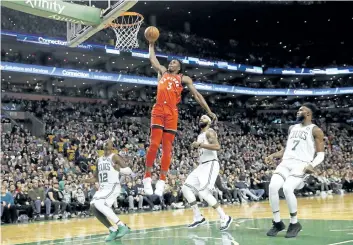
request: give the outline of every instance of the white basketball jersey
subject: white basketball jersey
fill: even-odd
[[[109,184],[114,184],[119,183],[119,172],[116,170],[115,170],[113,166],[114,164],[112,160],[114,153],[107,157],[105,156],[100,157],[98,160],[98,166],[97,166],[99,182],[100,185]]]
[[[199,148],[199,162],[202,163],[213,160],[218,160],[217,153],[217,151],[205,149],[203,148]],[[197,142],[205,144],[209,144],[209,143],[206,136],[206,132],[202,132],[198,137]],[[213,129],[208,129],[211,130]]]
[[[283,159],[292,159],[299,160],[305,162],[311,162],[314,158],[316,151],[314,138],[312,133],[313,129],[316,125],[314,124],[304,126],[300,124],[295,124],[292,128],[289,134],[286,147],[284,152]]]

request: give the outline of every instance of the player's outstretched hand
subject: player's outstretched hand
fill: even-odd
[[[310,164],[308,165],[304,168],[304,173],[309,174],[313,174],[317,172],[315,171],[314,167]]]
[[[272,163],[273,161],[273,156],[271,155],[266,157],[265,158],[265,163],[268,164]]]
[[[215,125],[218,121],[218,119],[215,113],[211,112],[208,114],[212,120],[212,121]]]

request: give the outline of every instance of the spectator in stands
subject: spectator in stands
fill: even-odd
[[[74,198],[77,204],[77,210],[81,212],[82,216],[86,216],[87,215],[86,211],[88,210],[89,206],[88,202],[86,202],[86,199],[85,194],[80,186],[79,188],[78,186],[77,191],[74,197]]]
[[[56,180],[53,184],[53,187],[48,190],[47,196],[50,200],[52,204],[53,206],[54,204],[54,210],[53,217],[54,219],[58,219],[59,218],[59,214],[62,215],[66,210],[67,203],[65,203],[63,199],[63,195],[61,191],[59,191],[59,185],[57,181]],[[59,209],[60,207],[60,211]]]
[[[265,190],[261,188],[262,181],[259,179],[256,173],[253,173],[251,178],[250,179],[250,191],[260,199],[261,199],[265,192]]]
[[[44,188],[39,186],[38,182],[39,181],[35,179],[31,182],[33,183],[32,187],[29,191],[28,195],[31,201],[32,206],[35,211],[35,219],[40,221],[41,207],[45,206],[45,219],[48,219],[50,214],[51,203],[50,199],[46,198],[46,194]]]
[[[344,176],[342,180],[342,189],[343,189],[348,192],[352,192],[353,190],[353,180],[352,175],[353,177],[352,173],[345,172]]]
[[[260,199],[250,191],[248,184],[245,180],[245,178],[246,177],[242,176],[240,178],[235,180],[235,187],[240,189],[241,192],[244,198],[245,199],[249,199],[245,196],[247,195],[250,196],[252,200],[258,201]]]
[[[7,191],[5,186],[1,186],[1,194],[0,198],[1,208],[1,218],[4,223],[16,223],[18,218],[17,211],[16,207],[15,207],[13,195],[9,192]]]
[[[76,202],[73,202],[72,193],[70,186],[67,182],[64,186],[64,190],[62,191],[64,198],[65,203],[67,203],[67,207],[68,217],[72,218],[76,217],[77,212],[76,210],[76,206],[77,206]]]
[[[141,203],[139,202],[140,198],[139,200],[137,189],[135,185],[134,187],[132,183],[130,180],[127,184],[126,191],[128,196],[129,210],[129,211],[133,211],[134,210],[134,206],[135,202],[138,202],[140,207],[142,208],[142,205],[143,199],[141,199]]]
[[[22,187],[24,188],[19,189],[16,195],[15,199],[14,203],[15,202],[16,207],[20,214],[21,214],[22,211],[30,220],[33,220],[33,208],[31,204],[30,205],[31,200],[28,194],[27,187]]]

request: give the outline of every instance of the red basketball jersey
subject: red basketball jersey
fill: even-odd
[[[172,107],[177,106],[181,99],[181,93],[183,89],[182,82],[181,83],[182,75],[183,74],[172,74],[165,72],[161,78],[158,83],[157,90],[157,96],[156,103],[159,104],[166,104],[172,106]]]

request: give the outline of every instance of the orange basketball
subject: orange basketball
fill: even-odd
[[[150,26],[146,29],[144,34],[146,39],[150,42],[155,42],[159,37],[159,31],[156,27],[152,26]]]

